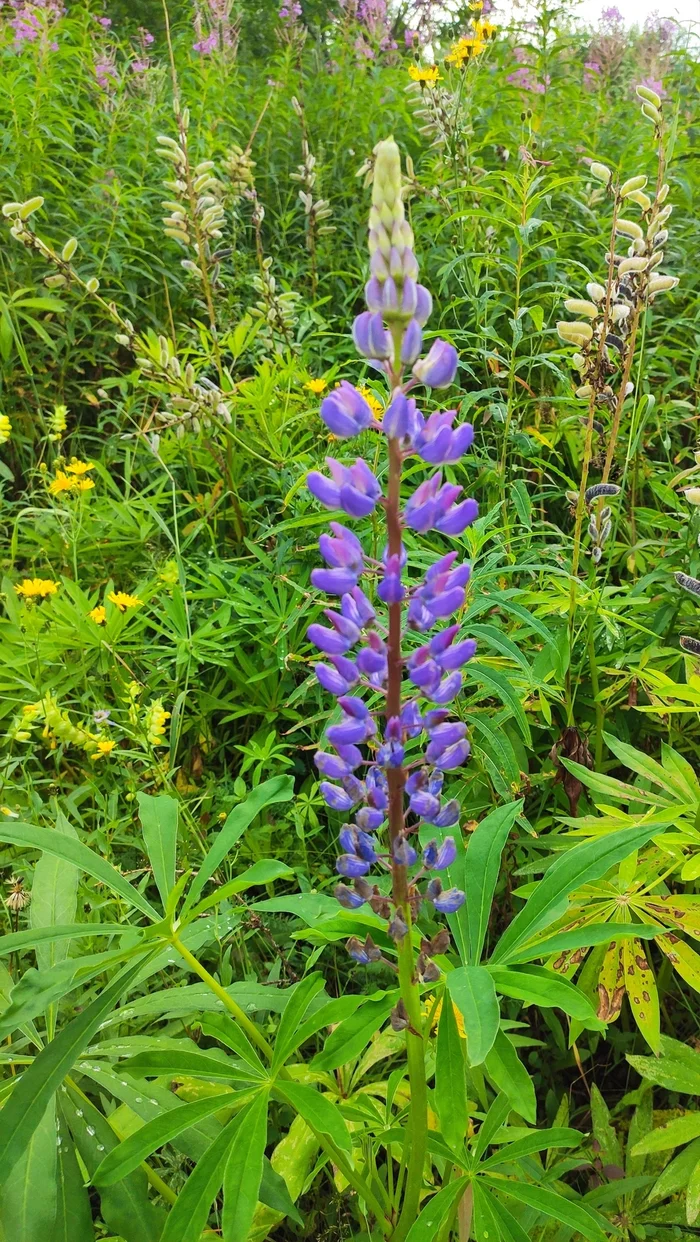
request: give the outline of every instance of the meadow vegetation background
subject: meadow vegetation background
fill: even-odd
[[[0,1237],[4,1242],[581,1239],[697,1237],[700,1219],[699,45],[693,32],[657,17],[629,33],[613,7],[592,30],[546,2],[504,26],[488,5],[5,3],[0,16],[0,521],[2,525],[0,866]],[[408,1079],[387,918],[336,904],[336,840],[343,816],[326,806],[312,760],[330,713],[306,633],[324,601],[309,581],[326,516],[304,486],[327,454],[344,456],[318,405],[343,379],[359,385],[380,419],[388,400],[387,379],[359,355],[350,333],[367,278],[367,219],[376,143],[393,135],[404,158],[404,201],[439,335],[459,351],[455,384],[422,402],[456,410],[475,432],[467,457],[445,469],[479,503],[479,517],[455,542],[473,568],[459,620],[478,651],[454,705],[472,746],[468,764],[447,779],[460,805],[455,882],[468,893],[450,950],[432,914],[419,927],[439,965],[422,971],[429,1146],[416,1173],[415,1078]],[[641,256],[611,308],[611,238]],[[408,540],[410,563],[421,570],[449,548],[437,534]],[[362,522],[368,545],[382,550],[376,515]],[[276,1079],[258,1058],[276,1037]]]

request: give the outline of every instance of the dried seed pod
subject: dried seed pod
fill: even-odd
[[[634,239],[643,239],[643,231],[641,227],[637,222],[628,220],[623,218],[619,218],[616,223],[616,231],[624,236],[627,236]]]
[[[645,271],[648,265],[648,259],[640,256],[634,256],[623,259],[620,263],[618,269],[618,275],[622,276],[630,272],[638,273]]]
[[[692,577],[681,572],[676,572],[674,576],[678,585],[688,592],[696,596],[700,597],[700,580]]]
[[[602,285],[596,282],[589,282],[586,287],[588,293],[591,300],[596,303],[599,303],[603,302],[606,296],[606,288]]]
[[[593,330],[590,324],[582,322],[570,322],[562,321],[557,324],[557,331],[561,339],[568,343],[579,346],[585,345],[591,341],[593,334]]]
[[[700,656],[700,642],[698,639],[688,636],[680,636],[680,645],[682,649],[690,654],[697,656]]]
[[[618,485],[607,483],[599,483],[590,487],[586,490],[584,498],[587,505],[589,505],[595,500],[602,496],[614,497],[620,494],[621,489]]]
[[[649,281],[648,288],[648,293],[652,295],[659,292],[668,291],[674,288],[679,282],[678,278],[670,276],[659,275],[654,277]]]

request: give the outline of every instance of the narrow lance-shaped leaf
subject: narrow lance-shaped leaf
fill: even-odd
[[[164,906],[175,883],[176,854],[177,848],[178,802],[167,794],[152,796],[138,791],[137,797],[145,847],[153,872],[154,879]]]
[[[451,996],[446,994],[443,998],[439,1022],[436,1049],[434,1098],[440,1124],[440,1129],[448,1145],[459,1151],[464,1144],[468,1125],[468,1109],[465,1067],[465,1042],[460,1036]]]
[[[446,981],[448,994],[463,1016],[467,1046],[467,1061],[470,1066],[475,1066],[483,1063],[493,1045],[499,1029],[500,1012],[493,979],[487,968],[476,966],[464,966],[448,973]]]
[[[260,1191],[267,1134],[268,1092],[262,1092],[241,1115],[238,1140],[231,1150],[224,1176],[223,1232],[224,1242],[237,1242],[248,1237]]]
[[[93,1184],[98,1187],[114,1184],[134,1170],[155,1151],[204,1118],[230,1106],[233,1098],[229,1092],[181,1105],[147,1123],[113,1149],[102,1161],[93,1175]]]
[[[466,894],[465,910],[468,927],[469,951],[469,960],[474,966],[479,963],[483,949],[504,846],[515,821],[523,806],[522,799],[498,808],[483,819],[470,837],[465,860],[464,887]]]

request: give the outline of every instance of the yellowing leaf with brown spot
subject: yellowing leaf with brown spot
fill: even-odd
[[[597,1015],[600,1019],[608,1023],[615,1021],[619,1017],[624,991],[622,947],[615,941],[611,941],[604,957],[597,986],[599,1001]]]
[[[627,994],[635,1021],[651,1048],[656,1054],[660,1049],[660,1021],[658,992],[652,971],[647,960],[641,941],[637,939],[626,939],[623,948],[624,975]]]
[[[679,975],[695,990],[700,992],[700,955],[683,941],[677,938],[672,935],[656,937],[657,942]]]

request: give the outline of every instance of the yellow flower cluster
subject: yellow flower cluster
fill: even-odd
[[[8,416],[3,413],[0,413],[0,445],[7,443],[10,439],[12,431],[12,425]]]
[[[456,68],[461,69],[470,60],[475,58],[482,53],[485,47],[485,42],[476,34],[471,37],[463,37],[454,44],[450,51],[445,57],[446,62],[450,64],[454,64]]]
[[[440,78],[438,67],[435,65],[421,66],[410,64],[408,70],[409,77],[414,81],[418,83],[422,86],[429,85],[434,85]]]
[[[164,710],[161,699],[156,699],[147,707],[143,720],[148,742],[153,746],[165,744],[166,723],[170,718],[172,714]]]
[[[15,590],[18,595],[27,599],[38,597],[43,598],[57,593],[60,584],[52,580],[36,578],[31,579],[25,578],[21,583],[15,584]]]
[[[57,495],[65,491],[78,492],[84,492],[93,489],[95,485],[93,479],[86,477],[88,472],[94,469],[94,462],[85,462],[75,458],[63,469],[57,468],[55,476],[48,485],[48,490],[51,495]]]
[[[123,591],[111,591],[108,596],[108,600],[119,608],[123,612],[129,609],[139,607],[143,601],[138,597]]]
[[[59,441],[67,429],[67,407],[62,404],[56,404],[49,420],[49,430],[48,439],[53,442]]]
[[[380,418],[383,412],[383,408],[382,404],[371,390],[367,386],[362,386],[359,390],[362,395],[369,405],[373,415],[376,419]]]

